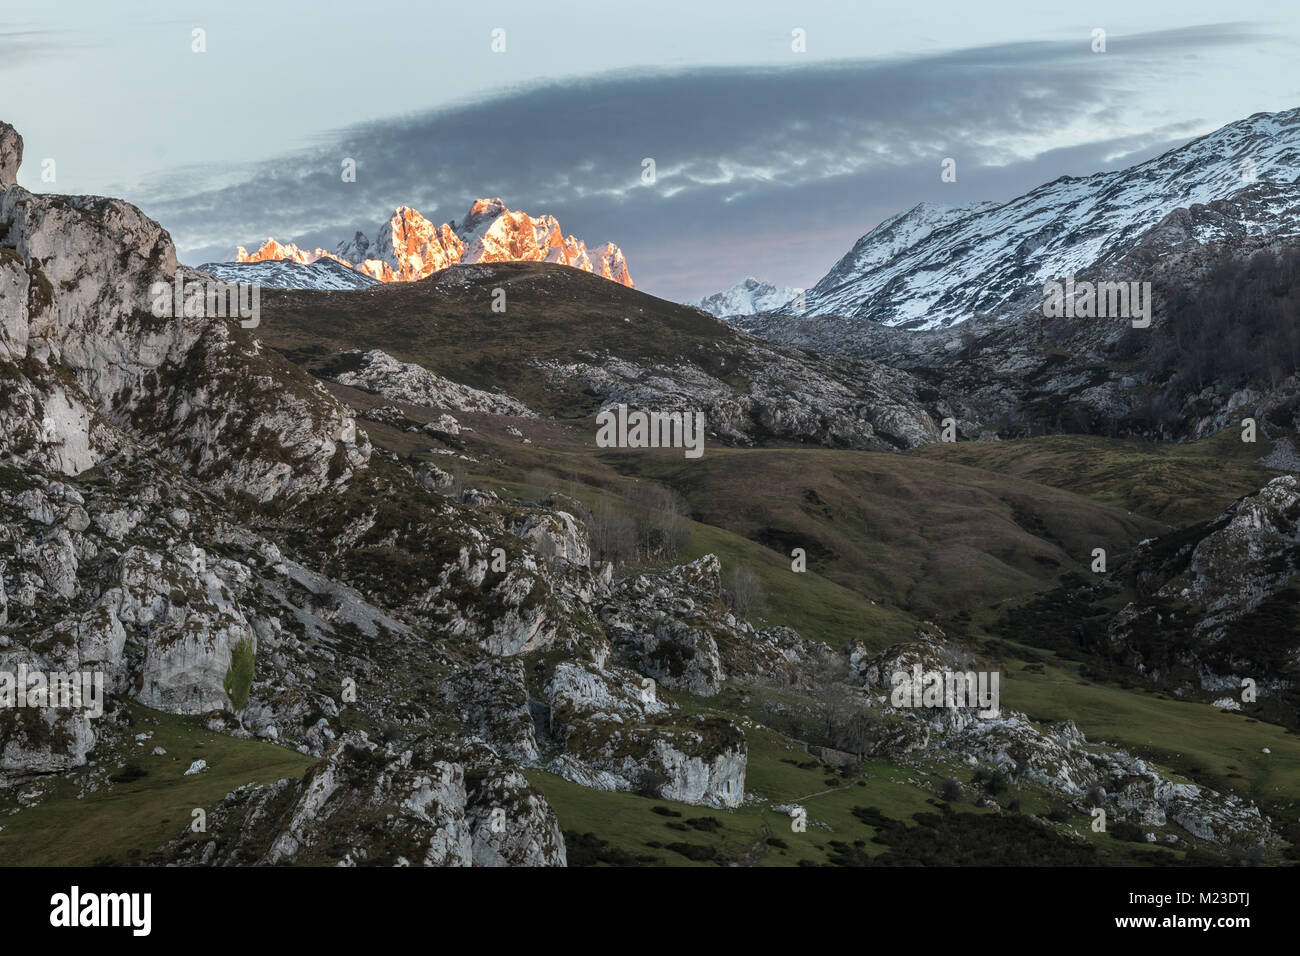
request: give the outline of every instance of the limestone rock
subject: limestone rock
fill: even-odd
[[[0,122],[0,189],[16,184],[18,170],[21,164],[23,155],[23,138],[14,127],[4,122]]]

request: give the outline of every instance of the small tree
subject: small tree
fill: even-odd
[[[598,559],[618,563],[626,562],[635,556],[637,540],[635,525],[631,518],[621,512],[611,503],[603,499],[592,509],[589,531],[591,549]]]
[[[447,471],[451,476],[452,480],[448,490],[449,494],[453,497],[458,498],[465,488],[467,483],[467,478],[465,469],[463,463],[458,459],[453,459]]]
[[[725,587],[725,598],[730,609],[736,614],[743,617],[759,614],[766,610],[765,591],[761,580],[757,573],[748,565],[738,564],[731,571]]]
[[[525,500],[539,504],[543,502],[555,491],[557,484],[555,477],[550,473],[544,470],[537,469],[529,472],[525,482],[524,494]]]
[[[650,482],[643,481],[636,485],[629,498],[632,513],[635,517],[638,548],[645,559],[674,556],[689,543],[691,532],[682,501],[678,495],[670,489]]]

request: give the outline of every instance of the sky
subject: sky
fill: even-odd
[[[1052,179],[1132,165],[1255,112],[1300,108],[1300,3],[1125,0],[919,3],[665,0],[577,6],[496,0],[486,3],[281,1],[4,0],[0,14],[0,118],[17,126],[27,144],[19,183],[34,191],[114,195],[137,204],[171,231],[182,262],[231,259],[236,245],[254,247],[267,237],[330,249],[359,230],[371,236],[397,205],[411,205],[436,222],[462,218],[476,197],[496,197],[533,215],[550,214],[591,247],[610,240],[622,246],[638,289],[683,301],[726,288],[749,274],[781,286],[810,287],[871,227],[921,201],[955,204],[1011,198]],[[956,182],[941,180],[944,159],[955,160]],[[356,161],[355,183],[340,175],[346,160]],[[1105,30],[1105,52],[1093,52],[1095,30]],[[654,160],[654,182],[643,177],[646,159]]]

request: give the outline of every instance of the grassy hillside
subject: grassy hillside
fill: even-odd
[[[932,444],[909,454],[935,462],[958,463],[1058,488],[1176,527],[1212,517],[1237,498],[1256,490],[1277,474],[1261,466],[1257,459],[1268,454],[1272,446],[1266,439],[1252,444],[1242,443],[1238,429],[1229,428],[1208,439],[1192,443],[1146,442],[1075,435],[1049,436],[1011,441]]]
[[[125,865],[136,861],[190,827],[194,808],[209,810],[229,792],[249,783],[266,784],[284,778],[300,778],[314,761],[294,751],[268,743],[235,738],[203,729],[200,718],[169,715],[132,703],[133,735],[149,734],[148,740],[131,742],[119,752],[97,753],[95,765],[73,774],[44,778],[38,783],[0,791],[0,860],[11,866],[84,865]],[[29,787],[40,787],[50,794],[40,805],[9,815]],[[209,769],[186,777],[185,772],[198,759],[206,760]],[[80,796],[84,782],[93,780],[98,789]],[[155,747],[162,747],[167,754],[153,755]]]
[[[598,402],[582,390],[563,395],[549,388],[535,360],[578,361],[603,351],[638,360],[677,363],[687,360],[723,380],[731,380],[746,352],[739,331],[699,311],[651,296],[575,269],[539,263],[505,263],[484,267],[455,267],[415,283],[393,283],[355,292],[265,291],[260,303],[265,317],[258,336],[296,361],[314,369],[334,350],[380,348],[402,360],[416,362],[454,380],[480,388],[502,388],[537,410],[564,417],[580,417],[594,412]],[[495,288],[505,291],[505,312],[492,311]]]
[[[1118,554],[1161,528],[1157,522],[1058,488],[984,469],[909,455],[822,449],[709,449],[703,458],[692,462],[677,456],[605,451],[601,459],[630,473],[669,485],[685,495],[695,519],[760,543],[789,562],[792,548],[805,548],[810,569],[866,598],[925,616],[976,607],[1047,587],[1060,573],[1086,567],[1096,546]]]

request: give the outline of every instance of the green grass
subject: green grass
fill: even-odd
[[[1240,441],[1240,429],[1228,428],[1214,436],[1194,443],[1148,442],[1073,435],[1050,436],[1010,441],[933,444],[911,452],[908,456],[939,462],[958,463],[1061,488],[1109,506],[1125,509],[1170,526],[1181,526],[1214,517],[1235,499],[1255,491],[1277,475],[1257,463],[1272,447],[1266,439],[1250,445]]]
[[[1091,742],[1106,741],[1218,789],[1225,788],[1260,801],[1293,801],[1300,792],[1300,737],[1279,726],[1255,721],[1242,715],[1220,711],[1210,705],[1139,690],[1125,690],[1085,680],[1073,667],[1049,664],[1039,673],[1025,670],[1023,662],[1007,662],[1007,678],[1001,685],[1002,704],[1044,722],[1074,721]]]
[[[724,714],[744,728],[749,751],[745,789],[751,799],[735,810],[715,810],[658,799],[586,789],[548,772],[532,769],[525,773],[553,807],[564,831],[580,834],[591,833],[637,865],[699,866],[734,863],[763,866],[824,865],[835,860],[835,841],[873,860],[891,849],[873,839],[879,831],[853,811],[869,807],[887,819],[915,827],[917,814],[955,812],[981,818],[996,811],[974,805],[973,769],[955,755],[941,751],[901,764],[877,760],[864,762],[855,773],[844,775],[810,755],[796,742],[739,714],[699,699],[681,696],[676,700],[686,712]],[[1146,864],[1180,859],[1189,843],[1162,850],[1146,845],[1117,841],[1109,834],[1092,832],[1088,815],[1071,810],[1067,821],[1057,826],[1058,835],[1071,831],[1097,848],[1097,864]],[[1013,784],[997,798],[1004,806],[1017,797],[1023,813],[1045,816],[1060,797],[1032,783]],[[713,860],[690,860],[667,846],[675,841],[713,848]],[[807,830],[795,833],[790,816],[772,808],[796,802],[807,810]],[[955,778],[966,787],[961,800],[948,806],[938,795],[946,778]],[[708,833],[689,827],[689,819],[709,816],[720,825]],[[665,807],[673,816],[654,811]]]
[[[760,544],[788,563],[793,547],[806,550],[809,570],[869,600],[923,616],[974,608],[1048,588],[1062,572],[1086,567],[1095,546],[1117,554],[1161,529],[1160,523],[1061,489],[983,469],[910,455],[813,448],[732,449],[711,447],[702,459],[688,462],[679,456],[606,452],[601,459],[636,476],[665,483],[684,495],[694,518]]]
[[[169,715],[131,704],[134,723],[126,748],[111,757],[100,757],[99,763],[115,771],[129,760],[147,772],[142,777],[122,783],[110,783],[78,800],[78,787],[69,779],[81,776],[88,769],[47,779],[52,790],[41,804],[12,815],[8,811],[17,806],[16,796],[24,787],[10,788],[0,799],[0,858],[6,866],[79,866],[110,863],[127,864],[188,829],[195,807],[210,811],[229,792],[247,783],[268,784],[282,778],[300,778],[315,759],[270,743],[235,738],[203,729],[200,718]],[[183,774],[197,758],[207,761],[209,770],[187,777]],[[137,746],[133,735],[152,731],[153,737]],[[168,751],[164,756],[151,755],[157,745]]]
[[[914,638],[918,620],[900,609],[874,603],[859,594],[812,571],[793,572],[790,560],[754,542],[714,526],[692,522],[692,539],[678,560],[693,560],[708,553],[716,554],[722,563],[724,582],[730,568],[741,562],[752,568],[762,580],[768,609],[757,617],[755,624],[783,625],[793,628],[805,637],[820,640],[837,647],[854,638],[860,639],[869,647],[877,650]]]
[[[780,735],[756,726],[746,730],[750,750],[745,789],[763,801],[733,810],[718,810],[627,794],[586,789],[545,771],[529,770],[525,773],[553,806],[565,831],[593,834],[634,856],[654,857],[640,862],[651,865],[694,866],[731,862],[783,866],[826,862],[829,839],[868,841],[864,852],[877,856],[888,848],[869,842],[876,831],[852,815],[855,806],[875,806],[894,819],[906,820],[914,813],[935,809],[927,792],[906,782],[907,776],[926,776],[882,763],[865,764],[860,774],[826,785],[831,768],[803,769],[785,761],[806,763],[818,761]],[[674,841],[714,847],[718,857],[715,861],[694,861],[666,847]],[[790,816],[771,809],[786,802],[797,802],[809,811],[806,832],[794,833]],[[674,829],[667,824],[711,816],[722,825],[716,832]],[[656,806],[668,808],[682,816],[668,818],[653,811]],[[770,837],[777,837],[785,846],[767,844]]]

